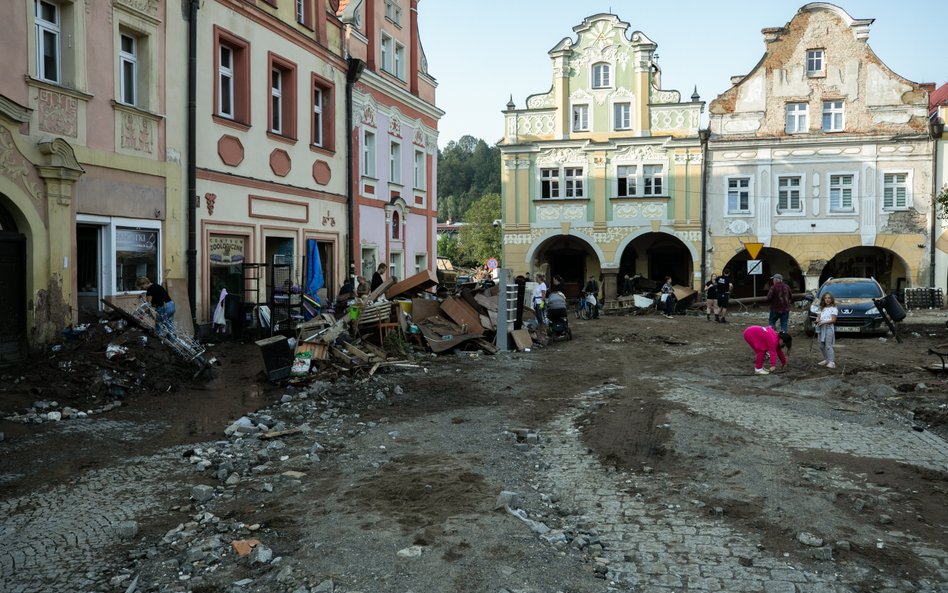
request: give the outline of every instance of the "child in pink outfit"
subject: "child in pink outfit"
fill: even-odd
[[[772,327],[750,326],[743,333],[744,339],[755,352],[755,374],[770,374],[767,370],[763,368],[765,353],[769,351],[771,363],[770,372],[776,371],[775,361],[779,358],[783,367],[788,366],[788,357],[783,349],[790,350],[792,343],[792,337],[786,332],[777,333]]]

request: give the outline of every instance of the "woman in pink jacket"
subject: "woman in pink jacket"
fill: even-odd
[[[755,353],[755,373],[765,375],[776,370],[775,364],[778,357],[783,367],[788,366],[788,354],[792,345],[792,337],[787,333],[783,332],[777,333],[772,327],[750,326],[744,331],[743,336],[745,340]],[[771,364],[769,373],[763,366],[765,352],[769,352]]]

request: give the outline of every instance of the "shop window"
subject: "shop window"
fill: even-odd
[[[158,230],[117,227],[115,233],[115,264],[116,292],[137,290],[136,279],[141,276],[146,276],[154,282],[159,284],[158,271],[158,244],[159,234]]]

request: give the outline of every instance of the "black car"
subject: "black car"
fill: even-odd
[[[874,278],[831,278],[824,282],[810,306],[805,322],[804,328],[807,335],[811,336],[815,334],[819,305],[825,293],[830,292],[835,299],[838,313],[835,329],[836,333],[887,334],[889,330],[884,318],[875,301],[887,298],[880,284]]]

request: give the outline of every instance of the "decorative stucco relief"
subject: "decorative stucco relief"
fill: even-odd
[[[516,134],[527,135],[548,135],[553,134],[555,127],[555,119],[553,114],[538,114],[520,115],[515,118]]]
[[[537,207],[537,219],[541,221],[582,221],[586,219],[586,207],[581,205],[544,205]]]
[[[617,150],[613,155],[612,160],[617,163],[634,162],[649,160],[659,160],[667,158],[667,150],[662,147],[653,145],[639,145],[637,146],[628,146]]]
[[[138,115],[130,113],[122,113],[121,118],[121,147],[123,148],[151,154],[154,150],[153,142],[154,138],[154,123],[150,120]]]
[[[158,12],[159,4],[158,0],[112,0],[112,6],[122,6],[150,16],[157,19],[159,16]]]
[[[673,90],[663,90],[652,87],[651,92],[650,102],[654,104],[663,104],[680,103],[680,92]]]
[[[697,163],[701,163],[703,159],[702,155],[699,153],[692,153],[688,154],[674,154],[674,162],[679,165],[682,165],[690,162]]]
[[[376,127],[377,108],[372,100],[367,100],[362,106],[360,112],[360,120],[362,124],[374,127]]]
[[[33,178],[35,170],[31,162],[18,151],[11,133],[7,128],[0,126],[0,172],[22,189],[36,201],[41,200],[43,196],[40,183]]]
[[[577,148],[555,148],[541,151],[537,158],[537,164],[577,164],[581,165],[585,164],[587,160],[585,154]]]
[[[530,163],[529,159],[507,159],[503,161],[504,163],[504,167],[509,170],[526,169],[530,168]]]
[[[651,109],[651,127],[653,131],[670,130],[686,130],[698,127],[698,111],[693,109],[684,108],[682,109],[663,109],[659,110],[655,109]]]
[[[649,202],[645,203],[627,203],[619,204],[614,207],[613,213],[616,220],[627,220],[639,218],[652,219],[658,219],[663,218],[665,211],[664,205],[660,203]]]
[[[740,219],[734,219],[724,228],[728,233],[734,235],[739,235],[748,234],[751,230],[751,226],[747,221]]]
[[[38,118],[38,125],[40,130],[48,133],[74,138],[78,138],[78,99],[73,97],[46,89],[39,89],[37,108]]]
[[[402,134],[402,130],[401,113],[397,109],[393,108],[389,118],[389,124],[388,133],[392,136],[401,138]]]
[[[424,147],[426,145],[424,133],[419,126],[414,132],[412,141],[415,145]]]
[[[528,97],[526,104],[528,109],[550,108],[555,106],[555,100],[552,91],[548,93],[539,95],[535,95]]]

